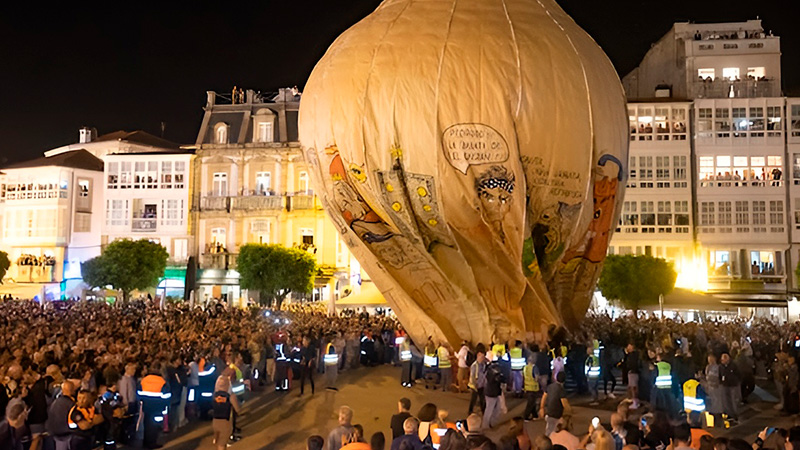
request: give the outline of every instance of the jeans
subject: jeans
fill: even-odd
[[[482,429],[487,429],[491,428],[494,423],[499,419],[500,413],[500,397],[490,397],[486,396],[485,399],[486,403],[486,407],[484,411],[483,419],[482,424]]]
[[[479,388],[476,390],[470,388],[471,396],[469,406],[469,410],[467,416],[473,413],[474,409],[476,403],[479,403],[482,413],[486,412],[486,400],[484,394],[484,388]]]

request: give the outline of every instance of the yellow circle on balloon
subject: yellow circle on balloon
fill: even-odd
[[[398,202],[394,202],[392,205],[392,209],[395,211],[400,211],[402,207],[400,203]]]
[[[386,190],[389,192],[393,192],[394,189],[392,184],[388,183],[385,186]]]
[[[427,194],[427,190],[423,187],[419,187],[417,190],[418,195],[422,197],[426,196]]]
[[[423,210],[427,212],[430,212],[432,210],[431,206],[426,204],[426,205],[423,206]]]
[[[428,222],[431,226],[434,226],[438,224],[438,221],[435,219],[429,219]]]

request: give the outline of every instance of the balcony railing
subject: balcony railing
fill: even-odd
[[[222,196],[203,196],[200,200],[200,209],[203,211],[229,211],[230,209],[231,200],[230,197]]]
[[[286,201],[286,208],[288,211],[297,210],[307,210],[314,209],[315,206],[314,197],[313,195],[295,195],[293,196],[287,196]]]
[[[749,79],[733,81],[718,78],[713,80],[697,80],[691,83],[691,98],[745,98],[768,97],[776,97],[780,96],[780,85],[774,80],[768,80],[764,79],[760,80]]]
[[[132,231],[137,232],[155,232],[157,229],[157,218],[132,218]]]
[[[213,269],[232,270],[236,268],[236,261],[239,254],[233,253],[222,252],[220,253],[205,253],[200,255],[200,269]]]
[[[28,265],[16,265],[16,274],[14,274],[12,278],[17,282],[51,282],[55,281],[54,275],[55,269],[55,265],[38,265],[34,266]]]
[[[279,210],[283,208],[283,196],[274,195],[272,196],[241,196],[233,199],[232,208],[236,210]]]

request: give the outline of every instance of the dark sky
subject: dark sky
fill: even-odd
[[[375,8],[380,0],[263,0],[257,3],[219,2],[203,7],[204,2],[151,4],[131,1],[127,10],[117,10],[119,2],[107,2],[109,9],[94,8],[64,1],[57,7],[34,2],[5,9],[0,18],[0,164],[36,157],[46,150],[76,141],[79,126],[94,126],[102,134],[118,130],[142,129],[159,136],[161,121],[166,122],[165,138],[181,143],[193,143],[200,123],[206,90],[229,92],[233,85],[265,91],[296,85],[302,87],[313,66],[336,36]],[[782,37],[784,91],[800,93],[800,34],[795,15],[787,9],[788,1],[683,1],[558,0],[562,7],[602,45],[622,76],[634,67],[650,46],[677,21],[713,22],[746,20],[761,16],[765,28]]]

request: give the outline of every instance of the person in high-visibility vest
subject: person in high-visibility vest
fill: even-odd
[[[440,379],[443,392],[444,391],[448,391],[452,382],[452,367],[450,357],[451,353],[449,343],[444,343],[438,347],[437,351],[438,363],[440,374]]]
[[[400,344],[399,349],[399,358],[401,365],[401,386],[411,388],[413,385],[411,370],[412,354],[410,340],[407,336]]]
[[[231,385],[230,378],[223,375],[220,375],[215,384],[215,390],[213,394],[212,405],[212,428],[214,436],[214,444],[218,450],[223,450],[228,446],[228,442],[234,432],[233,416],[240,411],[240,404],[236,396],[231,393]]]
[[[656,374],[653,391],[651,395],[652,403],[655,409],[665,412],[669,414],[674,414],[672,388],[673,381],[671,364],[663,360],[660,352],[656,357],[657,361],[655,365]]]
[[[81,389],[78,394],[76,402],[70,411],[67,418],[67,423],[72,435],[70,441],[70,449],[79,450],[91,450],[94,446],[94,442],[95,432],[94,427],[102,423],[104,419],[102,415],[97,413],[93,404],[91,391]]]
[[[212,405],[211,401],[212,399],[214,386],[216,378],[222,372],[216,366],[205,359],[201,358],[198,365],[198,387],[193,391],[189,391],[188,400],[196,402],[197,412],[202,418],[205,418]]]
[[[430,337],[425,348],[425,353],[423,359],[424,370],[425,388],[428,389],[432,387],[435,388],[438,376],[438,354],[436,345],[435,345]]]
[[[599,383],[601,371],[599,353],[600,352],[599,348],[587,348],[587,357],[585,365],[585,373],[587,377],[589,390],[592,396],[592,400],[591,405],[598,404],[599,390]]]
[[[289,369],[290,360],[287,354],[286,343],[284,340],[280,340],[274,345],[275,349],[275,370],[274,374],[275,388],[276,391],[286,391],[290,388]]]
[[[326,389],[336,391],[336,381],[338,376],[339,360],[339,356],[332,340],[327,344],[323,358],[326,382]]]
[[[140,381],[140,388],[137,393],[141,403],[141,413],[143,416],[142,420],[144,428],[144,439],[143,443],[146,448],[155,448],[157,445],[157,441],[163,427],[164,417],[167,413],[171,397],[170,389],[169,385],[160,374],[161,372],[161,366],[160,362],[156,361],[149,366],[149,374]]]
[[[522,371],[526,364],[526,361],[523,355],[523,351],[521,347],[521,342],[517,340],[515,341],[510,341],[508,354],[510,362],[511,380],[511,391],[518,395],[521,395],[523,390],[523,376]]]
[[[688,416],[693,411],[704,413],[706,410],[705,399],[699,381],[694,379],[688,379],[683,386],[684,408]]]
[[[527,364],[522,368],[524,394],[526,399],[526,407],[523,414],[523,418],[526,420],[530,420],[538,417],[538,400],[541,392],[541,388],[537,380],[538,372],[536,369],[533,358],[532,356],[527,359]]]

